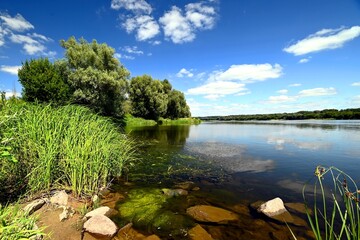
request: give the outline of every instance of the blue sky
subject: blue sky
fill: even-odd
[[[71,36],[82,37],[89,41],[95,39],[99,42],[105,42],[116,50],[115,55],[133,76],[148,74],[157,79],[168,79],[175,88],[184,92],[193,116],[289,112],[335,108],[339,109],[360,107],[360,2],[356,0],[304,0],[300,1],[278,0],[206,0],[202,1],[170,0],[80,0],[45,1],[1,0],[0,9],[0,89],[11,95],[14,88],[21,93],[21,86],[17,81],[17,70],[26,59],[47,57],[53,60],[63,57],[64,52],[58,43],[62,39],[67,39]]]

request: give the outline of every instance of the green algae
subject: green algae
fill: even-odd
[[[186,202],[186,200],[179,197],[175,200],[163,194],[160,189],[152,188],[142,188],[140,189],[134,189],[129,192],[128,196],[123,202],[118,205],[119,217],[123,222],[132,222],[135,227],[141,229],[164,235],[176,236],[185,234],[190,227],[194,226],[194,222],[185,213],[186,207],[182,208],[179,208],[181,201]],[[177,206],[177,209],[172,209],[173,206]],[[175,201],[177,204],[174,205]]]

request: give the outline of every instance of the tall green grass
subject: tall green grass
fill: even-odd
[[[360,192],[354,180],[347,174],[335,167],[325,168],[321,166],[317,166],[315,173],[316,179],[313,185],[308,184],[304,186],[303,195],[307,212],[308,220],[317,240],[327,239],[325,240],[341,239],[356,240],[360,239],[360,219],[359,196]],[[307,198],[309,197],[307,187],[313,187],[313,205],[312,203],[313,213],[312,215],[309,210],[311,207],[310,203]]]
[[[35,224],[37,218],[33,216],[28,216],[27,212],[20,209],[18,205],[8,206],[3,207],[0,203],[0,240],[12,240],[29,239],[32,237],[36,237],[44,236],[43,229],[38,229]]]
[[[6,163],[6,167],[14,170],[8,174],[8,178],[12,174],[17,174],[17,182],[23,182],[28,192],[33,193],[61,186],[70,188],[75,195],[95,193],[100,187],[106,186],[110,176],[120,176],[124,165],[133,159],[133,148],[132,144],[109,119],[95,114],[90,110],[84,107],[71,105],[60,107],[55,107],[48,105],[26,104],[21,106],[15,104],[7,106],[1,110],[0,121],[8,116],[12,116],[2,127],[0,131],[3,146],[10,147],[19,163],[11,163],[1,159],[2,163]]]

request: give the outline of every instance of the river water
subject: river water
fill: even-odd
[[[360,121],[304,120],[302,121],[270,121],[238,122],[205,122],[199,125],[185,126],[161,126],[132,128],[128,133],[137,141],[140,153],[137,167],[128,171],[127,178],[138,186],[154,185],[171,187],[173,183],[184,181],[193,181],[201,188],[197,196],[203,198],[206,203],[210,203],[230,209],[237,204],[248,206],[253,202],[260,200],[265,201],[279,196],[286,202],[303,202],[302,191],[304,184],[313,177],[316,166],[321,165],[326,167],[334,166],[346,172],[356,180],[360,180]],[[246,239],[246,234],[233,226],[227,229],[223,226],[219,227],[210,226],[205,228],[219,239]],[[265,239],[276,239],[268,228],[263,233]],[[221,235],[222,231],[233,232],[233,235]],[[250,217],[253,221],[260,217],[250,213]],[[247,224],[251,219],[244,220]]]

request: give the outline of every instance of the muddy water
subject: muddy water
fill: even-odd
[[[360,121],[275,121],[271,122],[205,123],[195,126],[164,126],[133,128],[129,133],[138,142],[139,159],[134,168],[130,168],[125,177],[133,186],[119,186],[118,191],[125,195],[125,199],[118,202],[117,207],[128,206],[123,212],[135,207],[151,213],[145,216],[138,212],[118,217],[118,221],[125,223],[129,221],[141,223],[133,227],[147,235],[155,233],[163,239],[188,239],[187,230],[197,223],[186,215],[186,209],[191,206],[202,204],[215,206],[235,212],[240,216],[239,220],[225,224],[200,224],[215,239],[291,239],[291,233],[285,224],[267,218],[259,214],[250,207],[251,202],[264,201],[279,197],[287,203],[303,203],[302,189],[306,181],[313,177],[316,165],[335,166],[347,172],[355,179],[360,179],[359,165],[360,157]],[[175,184],[191,180],[200,190],[190,190],[188,195],[163,199],[161,193],[161,188],[174,188]],[[289,225],[299,239],[311,239],[308,225],[302,224]],[[293,217],[306,220],[306,215],[292,210]],[[160,219],[168,219],[169,226],[155,225]],[[151,197],[149,201],[143,200],[144,196]],[[156,203],[156,199],[162,199],[161,203]],[[153,206],[147,210],[146,206]],[[142,219],[149,219],[148,223]]]

